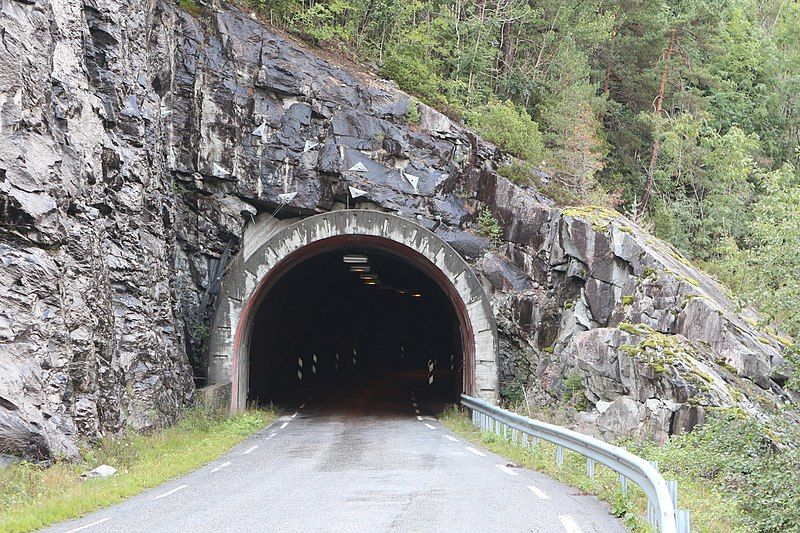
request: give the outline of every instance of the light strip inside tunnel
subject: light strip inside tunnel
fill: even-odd
[[[348,254],[343,256],[343,263],[354,264],[364,264],[368,262],[368,258],[363,255],[352,254]]]

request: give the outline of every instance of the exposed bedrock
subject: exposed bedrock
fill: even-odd
[[[78,439],[171,422],[191,399],[195,384],[192,369],[202,359],[219,259],[238,251],[245,226],[258,214],[295,217],[344,207],[349,185],[368,193],[349,205],[398,213],[437,233],[471,262],[493,301],[501,334],[501,378],[509,395],[525,384],[536,402],[546,404],[562,399],[565,378],[578,371],[587,402],[578,422],[610,439],[635,433],[661,439],[702,419],[707,408],[736,406],[757,413],[793,398],[783,389],[782,354],[784,339],[736,313],[736,305],[719,285],[684,261],[674,250],[613,213],[591,208],[558,209],[533,186],[517,186],[496,174],[504,154],[435,110],[420,104],[420,123],[405,123],[411,99],[392,84],[349,65],[342,66],[287,39],[234,7],[206,7],[198,20],[165,2],[95,0],[3,1],[0,78],[0,452],[39,460],[76,455]],[[486,205],[502,225],[502,244],[494,247],[477,229],[476,215]],[[277,195],[295,191],[299,193],[283,208]]]

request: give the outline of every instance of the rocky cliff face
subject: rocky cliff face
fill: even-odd
[[[514,185],[495,173],[504,156],[494,147],[422,104],[419,123],[407,124],[410,99],[387,82],[325,60],[232,7],[205,7],[197,18],[163,2],[96,0],[7,0],[2,3],[0,41],[0,452],[40,459],[76,454],[76,439],[169,422],[190,399],[194,388],[190,363],[200,361],[211,296],[209,289],[221,256],[237,252],[244,226],[258,213],[297,216],[343,207],[348,184],[368,191],[354,206],[399,212],[435,231],[472,262],[495,303],[501,335],[502,378],[510,395],[524,385],[542,405],[562,398],[565,378],[577,374],[588,403],[580,418],[587,429],[612,437],[633,432],[663,438],[667,433],[691,427],[709,406],[739,406],[755,413],[793,398],[782,387],[782,338],[759,330],[735,312],[736,306],[718,285],[685,262],[674,251],[611,212],[592,208],[557,209],[534,188]],[[502,243],[495,248],[475,230],[477,211],[487,205],[503,228]],[[298,191],[289,205],[282,207],[277,194]],[[420,178],[414,188],[402,173]]]

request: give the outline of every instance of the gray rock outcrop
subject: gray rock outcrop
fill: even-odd
[[[700,421],[704,407],[736,405],[756,413],[763,405],[797,401],[781,386],[782,340],[742,318],[722,287],[684,261],[675,251],[613,213],[597,208],[558,209],[534,187],[513,184],[495,172],[505,159],[501,151],[422,103],[419,124],[407,124],[410,97],[375,76],[325,60],[233,7],[203,7],[197,18],[166,2],[99,0],[3,1],[0,78],[0,452],[41,460],[76,455],[78,439],[171,422],[191,399],[194,388],[192,365],[199,369],[219,260],[237,251],[245,226],[260,212],[290,218],[343,207],[350,185],[368,192],[351,207],[368,207],[399,213],[433,230],[471,261],[493,299],[501,334],[502,378],[510,395],[518,385],[527,386],[540,404],[561,399],[565,377],[579,371],[589,405],[597,430],[610,439],[632,432],[660,437]],[[633,350],[655,333],[697,345],[689,355],[712,380],[709,391],[700,391],[681,358],[660,375]],[[477,229],[476,216],[487,205],[503,227],[502,244],[494,248]],[[292,191],[299,193],[283,208],[277,195]],[[632,333],[619,329],[623,323],[638,328]]]

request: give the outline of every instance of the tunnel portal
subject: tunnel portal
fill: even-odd
[[[463,390],[461,341],[458,318],[448,297],[436,283],[421,271],[400,257],[376,248],[345,246],[307,259],[284,274],[266,294],[254,314],[249,350],[248,403],[279,405],[304,398],[311,390],[333,382],[364,381],[393,374],[399,379],[413,375],[416,381],[428,382],[443,400],[455,401]]]
[[[245,230],[242,251],[230,262],[223,277],[210,333],[207,365],[209,384],[230,388],[230,410],[242,409],[248,402],[269,403],[299,397],[310,388],[341,380],[350,380],[389,373],[417,373],[426,382],[431,370],[440,389],[455,400],[461,392],[495,402],[499,399],[497,331],[490,303],[470,266],[442,239],[419,225],[395,215],[365,210],[343,210],[287,221],[265,218]]]

